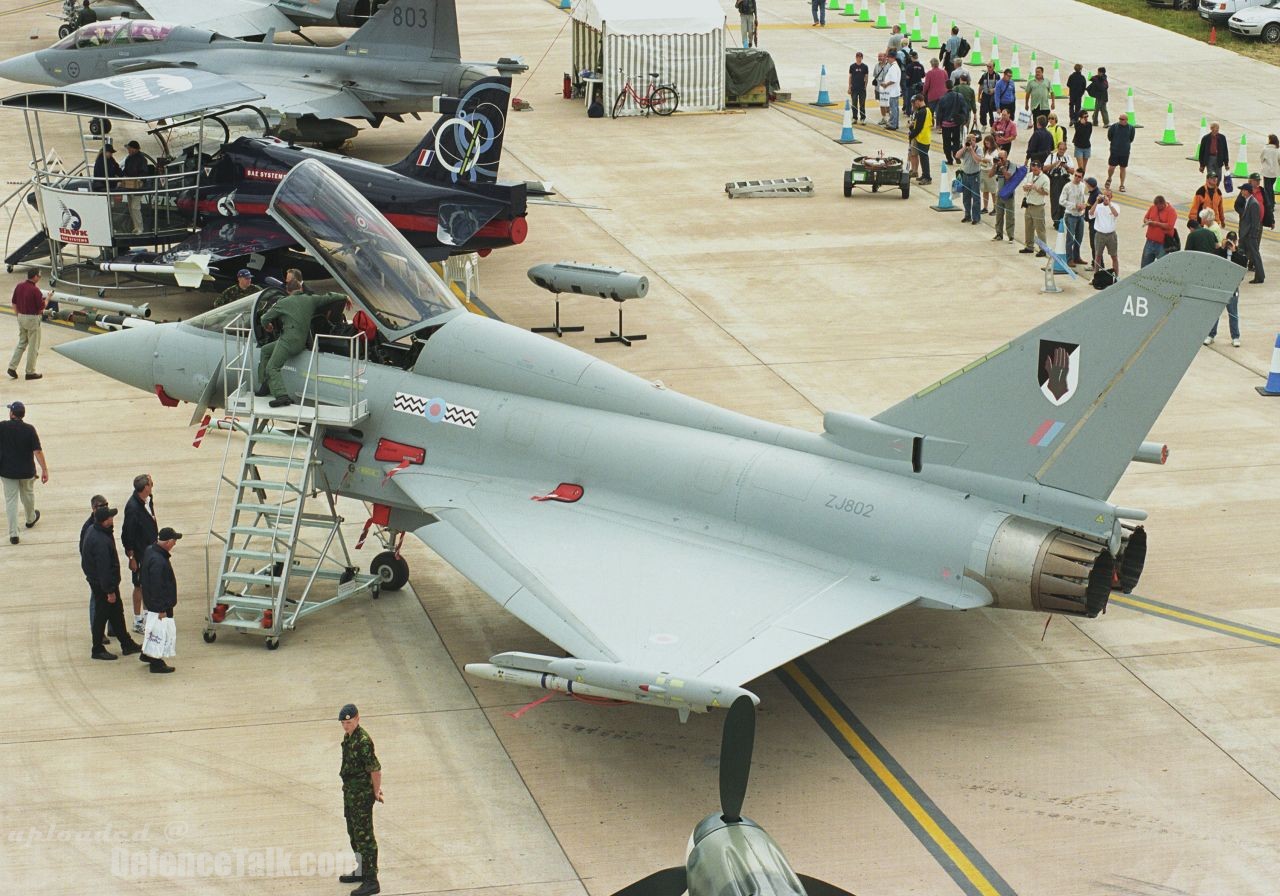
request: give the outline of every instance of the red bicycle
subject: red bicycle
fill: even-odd
[[[679,94],[674,84],[658,84],[659,73],[649,73],[648,92],[642,96],[633,88],[629,77],[618,94],[613,105],[611,117],[616,119],[629,97],[648,115],[650,112],[662,116],[668,116],[677,110],[679,102]]]

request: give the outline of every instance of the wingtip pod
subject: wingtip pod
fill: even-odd
[[[971,363],[873,418],[878,422],[968,445],[949,466],[1006,479],[1022,480],[1105,501],[1198,352],[1202,340],[1244,278],[1242,269],[1222,258],[1206,253],[1183,251],[1166,256]]]

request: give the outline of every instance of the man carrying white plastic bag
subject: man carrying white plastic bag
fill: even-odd
[[[143,600],[146,611],[141,660],[150,663],[151,673],[170,673],[176,670],[164,660],[176,655],[176,626],[172,613],[177,601],[176,579],[171,564],[171,553],[182,534],[166,526],[157,533],[157,542],[146,549],[141,566],[140,577]]]

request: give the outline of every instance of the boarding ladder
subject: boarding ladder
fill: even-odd
[[[814,184],[810,177],[790,177],[785,178],[734,181],[725,183],[725,191],[730,198],[755,197],[814,196]]]
[[[301,396],[294,405],[271,409],[268,398],[256,397],[256,355],[249,312],[244,312],[224,327],[222,375],[227,414],[217,427],[229,432],[206,545],[206,570],[215,552],[221,551],[217,577],[210,580],[204,640],[210,644],[225,629],[264,636],[269,650],[278,648],[280,636],[310,614],[366,591],[376,598],[381,579],[356,572],[344,538],[333,485],[327,481],[318,454],[327,426],[353,427],[368,416],[362,385],[366,362],[364,337],[318,337],[330,351],[308,350],[297,356],[295,364],[306,364]],[[233,431],[244,435],[238,466],[231,448]],[[334,591],[319,587],[321,582],[335,583]]]

